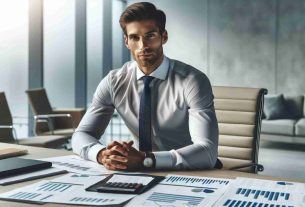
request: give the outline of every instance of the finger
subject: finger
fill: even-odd
[[[119,153],[123,154],[123,155],[127,156],[128,155],[127,151],[128,152],[130,147],[127,146],[122,143],[115,141],[114,141],[106,147],[108,148],[106,149],[110,149],[114,147],[118,147],[119,151]],[[119,150],[122,149],[124,150]]]
[[[125,155],[119,152],[117,152],[114,148],[112,149],[106,150],[102,152],[102,157],[107,157],[111,155],[120,155],[125,156]]]
[[[129,146],[132,146],[134,142],[135,141],[131,140],[127,143]]]
[[[116,169],[119,170],[126,170],[127,169],[127,165],[119,164],[114,164],[113,167],[114,165]]]
[[[110,154],[109,159],[119,162],[123,163],[127,163],[128,161],[129,160],[125,157],[120,156],[116,155],[111,155]]]
[[[117,145],[113,147],[110,149],[110,151],[115,152],[127,157],[128,155],[128,151],[123,147]]]
[[[111,150],[107,150],[109,149],[105,150],[102,152],[102,157],[106,157],[110,155],[111,155]]]
[[[128,146],[125,145],[127,144],[123,144],[126,142],[121,143],[117,141],[113,141],[112,143],[107,146],[107,149],[110,149],[115,146],[119,146],[125,148],[126,151],[129,151],[130,147]]]
[[[116,168],[110,165],[106,164],[104,165],[106,169],[111,170],[116,170]]]
[[[124,141],[123,144],[124,146],[130,150],[130,149],[132,146],[134,142],[131,140],[127,142]]]
[[[106,159],[106,165],[111,166],[112,169],[120,169],[122,170],[127,169],[127,164],[119,163],[117,161],[109,159]]]
[[[122,146],[122,144],[116,141],[114,141],[108,145],[107,148],[108,149],[109,149],[117,145]]]
[[[129,153],[130,149],[129,145],[125,142],[123,142],[123,146]]]

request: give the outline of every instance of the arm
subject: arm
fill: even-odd
[[[218,145],[218,126],[214,108],[212,89],[209,80],[204,74],[200,73],[190,79],[185,87],[185,99],[189,109],[189,130],[193,144],[184,147],[176,150],[158,152],[154,152],[156,160],[156,168],[192,169],[206,169],[213,168],[216,162]]]
[[[100,136],[103,134],[111,118],[114,111],[114,107],[112,103],[110,85],[110,75],[108,74],[101,82],[98,87],[94,95],[91,106],[88,109],[81,121],[78,127],[72,137],[72,144],[73,152],[80,155],[82,158],[90,160],[97,162],[97,156],[100,151],[105,148],[99,141]]]

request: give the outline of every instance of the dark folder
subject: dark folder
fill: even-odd
[[[10,176],[18,175],[20,174],[32,172],[44,169],[49,168],[53,165],[52,164],[51,162],[36,160],[29,159],[15,158],[16,157],[12,158],[2,159],[0,161],[0,178],[2,178]]]

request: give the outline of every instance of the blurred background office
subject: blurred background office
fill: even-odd
[[[124,45],[122,32],[118,21],[121,13],[128,5],[138,1],[130,0],[0,0],[0,91],[5,91],[14,120],[18,136],[33,135],[33,119],[25,92],[29,88],[45,88],[52,106],[57,107],[87,107],[99,82],[111,69],[118,68],[131,59],[129,52]],[[305,95],[305,0],[299,0],[173,0],[152,0],[154,4],[167,14],[167,28],[169,35],[169,40],[164,48],[167,56],[190,64],[202,71],[209,77],[212,85],[267,88],[270,94],[281,94],[300,97]],[[261,142],[259,160],[266,168],[262,174],[304,178],[305,158],[305,136],[297,136],[299,142],[294,142],[294,132],[286,139],[284,131],[279,138],[268,139],[268,134]],[[111,136],[127,139],[130,135],[124,124],[117,117],[104,135],[109,140]],[[289,122],[279,126],[279,128],[288,127],[296,128]],[[274,135],[267,124],[263,131]],[[304,96],[300,104],[304,111]],[[270,126],[274,128],[273,121]],[[305,113],[301,112],[304,118]]]

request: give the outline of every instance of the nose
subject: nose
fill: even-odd
[[[148,45],[146,40],[144,39],[146,38],[141,37],[143,38],[140,38],[139,44],[139,48],[142,50],[145,50],[143,49],[147,48]]]

